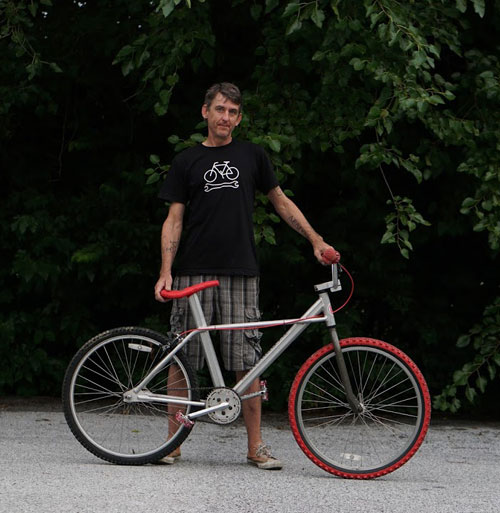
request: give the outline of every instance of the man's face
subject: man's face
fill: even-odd
[[[217,139],[222,140],[229,139],[235,127],[240,123],[242,115],[239,106],[228,99],[220,93],[218,93],[211,103],[209,108],[205,103],[202,108],[202,115],[207,121],[209,136],[215,137]]]

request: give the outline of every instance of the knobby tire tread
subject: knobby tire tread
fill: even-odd
[[[303,365],[299,370],[292,384],[288,401],[289,418],[293,434],[300,448],[310,460],[324,470],[339,477],[350,479],[370,479],[382,476],[392,472],[402,466],[417,452],[425,437],[430,423],[431,405],[428,387],[422,374],[414,362],[403,352],[397,348],[385,342],[369,338],[350,338],[339,341],[342,348],[358,346],[366,346],[376,348],[387,352],[394,356],[406,366],[416,381],[420,390],[423,412],[421,424],[419,428],[418,433],[411,446],[393,462],[385,467],[378,469],[374,472],[362,472],[346,471],[333,465],[329,465],[312,450],[304,439],[297,421],[300,404],[298,404],[298,393],[310,369],[322,358],[329,353],[335,353],[333,343],[325,346],[314,353]]]

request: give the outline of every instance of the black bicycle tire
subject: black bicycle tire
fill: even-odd
[[[94,440],[83,428],[75,410],[74,388],[77,377],[75,374],[96,348],[104,347],[105,341],[112,341],[120,337],[128,338],[137,336],[144,340],[148,340],[159,348],[168,347],[169,341],[164,335],[148,329],[135,327],[122,327],[100,333],[85,343],[78,351],[69,364],[65,374],[62,390],[62,400],[63,410],[67,424],[75,437],[89,452],[104,460],[115,464],[126,465],[141,465],[155,462],[170,453],[182,444],[190,433],[192,427],[181,424],[174,438],[161,446],[156,450],[152,450],[143,455],[131,454],[121,454],[114,450],[108,450]],[[185,374],[191,394],[191,399],[197,402],[199,395],[196,375],[192,370],[184,354],[181,350],[175,356],[176,362]],[[191,411],[195,411],[193,406]]]

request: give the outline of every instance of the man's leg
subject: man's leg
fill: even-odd
[[[261,426],[261,397],[258,396],[242,402],[242,411],[248,439],[248,457],[255,457],[255,454],[259,446],[262,445]],[[248,394],[256,392],[260,390],[260,381],[257,377],[243,394]],[[238,382],[246,375],[247,371],[236,371],[236,376]]]
[[[259,277],[235,276],[219,276],[220,286],[216,291],[216,314],[217,322],[224,324],[251,322],[257,322],[260,318],[258,303],[259,289]],[[238,381],[257,363],[261,355],[262,351],[259,340],[261,336],[258,329],[241,331],[221,331],[221,350],[225,368],[231,370],[235,370]],[[283,466],[279,461],[271,456],[269,448],[262,442],[261,429],[261,397],[257,396],[242,402],[242,411],[247,432],[248,442],[247,461],[263,469],[279,469]],[[257,377],[243,394],[254,393],[260,391],[260,381]]]
[[[180,369],[176,364],[172,364],[168,370],[168,377],[167,386],[168,394],[180,397],[187,397],[187,386],[186,381]],[[180,427],[179,423],[176,419],[176,415],[178,411],[185,413],[186,407],[176,404],[169,403],[167,406],[168,418],[168,439],[172,438]],[[174,452],[180,454],[180,448]]]
[[[179,397],[187,397],[187,384],[183,374],[177,364],[173,364],[168,367],[167,386],[167,394]],[[168,425],[168,435],[167,440],[170,440],[175,434],[180,427],[179,423],[175,417],[177,412],[180,411],[184,413],[186,409],[185,407],[177,404],[167,403]],[[169,454],[157,461],[157,463],[160,464],[173,465],[181,456],[180,446]]]
[[[270,470],[278,470],[282,468],[282,463],[271,455],[270,448],[263,443],[261,431],[261,395],[256,397],[242,401],[242,411],[247,432],[248,446],[247,457],[247,461],[261,469]],[[260,391],[260,379],[256,378],[251,384],[244,394],[248,394]],[[236,371],[236,376],[238,381],[244,377],[247,371]]]

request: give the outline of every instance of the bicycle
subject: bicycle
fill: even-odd
[[[206,415],[216,424],[230,424],[240,416],[242,401],[267,394],[266,382],[261,382],[261,391],[244,395],[245,391],[300,335],[311,323],[325,323],[332,342],[318,350],[302,365],[292,384],[288,402],[289,418],[294,437],[306,456],[325,471],[344,478],[369,479],[387,474],[402,466],[414,455],[424,440],[430,421],[430,396],[424,377],[413,361],[399,349],[385,342],[369,338],[338,338],[334,313],[328,294],[341,291],[338,263],[331,265],[332,280],[314,286],[319,298],[300,318],[207,326],[197,293],[209,287],[217,286],[218,282],[203,282],[179,291],[161,291],[165,298],[187,297],[197,328],[177,335],[166,336],[148,329],[134,327],[118,328],[97,335],[82,346],[68,366],[63,385],[63,409],[69,427],[79,442],[95,456],[116,464],[140,465],[155,462],[179,447],[191,431],[196,419]],[[291,326],[253,368],[232,388],[226,387],[209,332],[230,329],[253,329],[287,325]],[[195,336],[200,336],[212,384],[205,398],[201,399],[196,377],[181,349]],[[332,255],[325,253],[324,259],[334,262]]]
[[[212,168],[206,171],[204,175],[205,182],[204,191],[206,192],[210,192],[217,189],[226,188],[232,188],[236,189],[239,188],[239,183],[237,179],[239,176],[239,170],[235,167],[229,166],[229,161],[225,161],[222,163],[214,162]]]
[[[232,181],[236,180],[239,176],[239,170],[235,167],[228,166],[230,161],[224,161],[223,163],[215,162],[214,163],[211,169],[207,170],[204,175],[204,178],[207,183],[211,183],[215,181],[219,176],[223,179],[228,179],[226,180]]]

